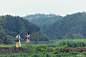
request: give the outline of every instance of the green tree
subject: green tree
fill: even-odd
[[[36,45],[38,41],[49,41],[49,38],[43,34],[39,32],[32,32],[31,35],[31,41],[35,41]]]
[[[19,35],[25,39],[24,36],[25,38],[25,34],[26,34],[24,26],[21,26],[19,33],[21,34]]]
[[[8,44],[12,44],[13,43],[11,39],[9,37],[5,32],[4,30],[0,30],[0,45],[1,43]]]
[[[69,39],[68,35],[64,35],[63,37],[62,35],[62,39]]]
[[[72,34],[74,39],[83,39],[84,38],[82,34],[81,36],[81,33],[76,33],[78,34],[75,33],[73,34]]]
[[[0,29],[3,29],[3,26],[6,22],[6,20],[1,17],[0,18]]]

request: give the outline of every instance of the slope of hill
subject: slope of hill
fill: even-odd
[[[47,27],[46,28],[44,32],[42,32],[52,39],[56,38],[60,39],[64,38],[62,39],[75,39],[80,38],[78,39],[82,38],[86,38],[86,13],[84,12],[82,13],[77,13],[70,15],[65,16],[63,19],[58,21]]]
[[[40,27],[41,30],[44,29],[42,28],[53,23],[54,22],[59,20],[62,19],[62,16],[51,14],[47,15],[43,14],[34,14],[36,15],[31,15],[33,16],[29,15],[25,17],[23,17],[33,23],[39,27]]]
[[[40,28],[35,25],[31,23],[27,20],[26,20],[21,17],[17,16],[6,15],[1,17],[4,19],[6,19],[7,23],[6,21],[5,25],[3,25],[3,27],[8,35],[16,36],[16,35],[19,31],[22,35],[22,33],[25,34],[27,32],[32,33],[34,31],[38,31],[36,32],[40,31]]]

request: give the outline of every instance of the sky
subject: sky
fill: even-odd
[[[86,0],[0,0],[0,15],[4,15],[8,14],[16,16],[24,16],[37,13],[48,14],[54,14],[64,16],[68,14],[72,14],[78,12],[86,12]]]

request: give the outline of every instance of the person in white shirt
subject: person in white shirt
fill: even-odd
[[[20,41],[16,42],[16,47],[21,47],[20,36],[19,32],[18,35],[15,37]]]

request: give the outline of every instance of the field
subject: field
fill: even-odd
[[[65,40],[52,40],[54,41],[50,40],[49,42],[45,42],[41,41],[37,43],[39,44],[34,44],[34,42],[29,43],[31,44],[25,44],[27,43],[23,44],[22,43],[22,47],[18,48],[15,47],[15,44],[3,45],[2,43],[0,46],[0,51],[1,49],[0,53],[0,57],[86,57],[86,39],[76,39],[72,40],[69,39]]]

